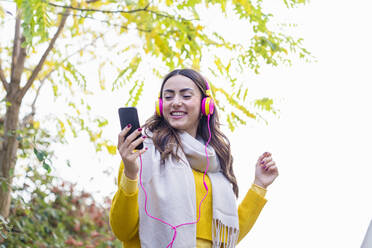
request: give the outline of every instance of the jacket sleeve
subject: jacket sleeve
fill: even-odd
[[[118,183],[118,189],[113,198],[113,199],[110,211],[110,225],[113,232],[118,239],[124,242],[130,240],[138,233],[139,219],[138,196],[138,191],[137,180],[131,180],[124,175],[124,165],[122,161],[119,168]]]
[[[257,190],[257,186],[253,185],[252,186],[247,193],[245,197],[241,203],[238,208],[239,223],[239,227],[240,231],[239,232],[238,243],[244,238],[251,229],[256,221],[260,213],[267,201],[264,197],[264,194]]]

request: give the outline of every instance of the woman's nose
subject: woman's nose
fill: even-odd
[[[177,96],[174,98],[173,105],[177,106],[181,105],[182,101],[180,100],[183,100],[179,97]]]

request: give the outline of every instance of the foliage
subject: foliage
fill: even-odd
[[[47,129],[41,127],[39,122],[33,120],[33,117],[27,116],[23,119],[23,123],[16,132],[15,134],[18,141],[18,146],[17,155],[19,160],[24,162],[29,159],[35,159],[40,162],[42,166],[47,172],[51,172],[51,168],[53,153],[50,149],[50,144],[53,142],[64,142],[57,137],[52,137]],[[4,138],[4,128],[3,121],[4,120],[0,119],[0,145]],[[6,184],[6,181],[0,178],[0,186],[5,190],[9,185]],[[14,168],[10,175],[14,175]]]
[[[144,75],[144,71],[162,77],[168,71],[177,67],[191,67],[201,70],[217,88],[224,88],[226,94],[216,94],[217,103],[235,100],[232,110],[221,106],[224,118],[234,120],[230,126],[244,125],[249,118],[257,119],[259,112],[264,111],[274,112],[272,108],[255,108],[257,99],[236,92],[247,92],[248,84],[237,76],[244,72],[259,73],[262,64],[270,64],[274,66],[291,63],[290,56],[297,55],[307,60],[311,59],[311,55],[302,45],[303,39],[292,37],[281,31],[270,27],[272,15],[262,8],[262,1],[237,0],[227,1],[208,0],[202,1],[172,1],[168,0],[156,2],[144,0],[134,1],[103,0],[99,1],[57,0],[52,1],[24,0],[15,0],[16,5],[22,12],[22,28],[25,39],[23,46],[27,46],[26,68],[35,68],[37,60],[30,59],[41,57],[45,46],[51,39],[63,15],[70,15],[62,33],[37,76],[32,90],[36,91],[43,84],[50,84],[55,99],[67,103],[66,114],[51,119],[55,124],[61,137],[69,130],[75,138],[79,133],[85,132],[96,146],[97,151],[106,150],[110,153],[115,153],[114,144],[101,133],[105,125],[97,125],[96,117],[91,117],[92,103],[89,99],[93,92],[110,90],[114,91],[124,88],[128,94],[123,96],[125,106],[136,106],[145,87],[153,82],[147,81],[148,75]],[[241,19],[248,29],[241,33],[247,36],[243,42],[229,40],[218,29],[205,25],[204,15],[205,9],[218,8],[222,15]],[[98,83],[88,82],[92,70],[85,70],[84,65],[95,60]],[[283,4],[290,8],[304,4],[305,0],[284,0]],[[11,41],[8,47],[4,47],[3,54],[11,57]],[[11,67],[6,67],[5,72],[9,75]],[[5,59],[6,64],[10,65],[10,59]],[[24,74],[30,76],[30,72],[25,70]],[[101,123],[106,123],[101,116]],[[214,59],[202,59],[210,57]]]
[[[41,248],[45,247],[84,247],[88,248],[111,247],[121,247],[121,243],[116,239],[110,230],[108,219],[109,210],[111,203],[110,199],[106,199],[103,204],[98,204],[90,194],[86,192],[76,190],[76,185],[69,183],[45,173],[41,173],[34,168],[28,167],[26,174],[26,182],[20,187],[14,187],[14,195],[11,205],[11,216],[10,220],[0,219],[0,247],[37,247]]]

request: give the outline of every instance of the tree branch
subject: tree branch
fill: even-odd
[[[41,88],[44,84],[45,80],[49,78],[50,76],[54,71],[54,68],[53,70],[49,71],[47,75],[41,80],[40,81],[40,85],[37,90],[36,94],[31,106],[32,110],[31,114],[32,113],[34,115],[36,111],[36,108],[35,107],[37,99],[40,93]]]
[[[19,9],[17,7],[16,14],[15,31],[14,35],[13,46],[12,58],[11,69],[11,73],[10,82],[12,82],[14,77],[14,70],[16,66],[18,58],[19,50],[21,44],[20,43],[20,28],[21,14]]]
[[[92,40],[93,41],[85,45],[81,48],[79,49],[67,56],[57,64],[60,65],[64,63],[64,62],[76,54],[80,53],[82,51],[88,47],[89,46],[94,44],[94,42],[98,40],[98,39],[103,37],[105,35],[103,34],[102,34],[98,36]]]
[[[5,90],[8,91],[8,84],[5,77],[4,72],[1,65],[2,63],[1,58],[0,61],[0,79],[2,83]]]
[[[161,17],[167,18],[176,19],[176,16],[172,16],[172,15],[165,14],[152,10],[147,10],[147,12],[154,14]],[[201,20],[199,19],[188,19],[178,16],[178,18],[179,18],[183,21],[189,22],[194,21]]]
[[[22,122],[21,126],[24,127],[29,123],[32,123],[29,121],[33,121],[33,119],[36,113],[36,106],[35,108],[36,102],[40,94],[41,87],[43,86],[46,79],[50,78],[51,74],[55,71],[58,66],[62,64],[71,57],[88,47],[88,46],[93,44],[93,43],[104,35],[105,34],[101,34],[101,35],[96,37],[93,41],[88,44],[87,44],[78,50],[67,56],[60,62],[51,70],[49,71],[45,77],[40,80],[40,84],[36,92],[36,94],[34,99],[31,105],[31,113],[30,113],[24,117]]]
[[[10,83],[19,86],[22,74],[24,69],[24,65],[26,57],[26,47],[19,46],[17,57],[16,59],[16,63],[12,71],[13,76],[11,79]],[[21,37],[19,40],[20,44],[22,44],[25,40],[25,38],[22,34]]]
[[[36,106],[35,108],[36,102],[40,94],[41,87],[44,85],[44,81],[48,78],[49,78],[54,69],[53,68],[41,81],[40,79],[40,84],[36,92],[35,98],[34,99],[31,105],[31,111],[29,114],[25,115],[20,124],[20,128],[22,129],[26,127],[27,124],[32,124],[34,117],[36,113]]]
[[[22,98],[33,83],[36,78],[38,74],[41,70],[44,63],[49,53],[52,49],[59,35],[62,31],[63,29],[70,12],[69,10],[66,10],[65,13],[62,18],[57,30],[49,44],[48,48],[46,50],[41,58],[39,62],[33,71],[25,86],[21,89],[21,93],[20,97]]]
[[[124,10],[115,10],[117,11],[107,10],[93,9],[81,8],[70,6],[62,5],[54,4],[56,3],[47,2],[47,4],[51,5],[51,6],[68,9],[81,11],[90,12],[112,13],[110,14],[118,13],[128,13],[128,14],[137,12],[146,11],[147,11],[148,8],[150,4],[149,4],[143,8],[131,10],[126,11]]]
[[[95,9],[81,8],[63,5],[59,5],[54,3],[48,2],[46,2],[50,5],[56,7],[62,8],[75,10],[83,12],[97,12],[110,14],[121,13],[129,14],[139,12],[148,12],[156,15],[162,17],[167,18],[176,19],[178,18],[174,16],[148,9],[150,3],[145,7],[143,8],[131,10],[105,10]],[[183,21],[188,21],[199,20],[197,19],[189,20],[182,17],[177,17],[180,19]]]

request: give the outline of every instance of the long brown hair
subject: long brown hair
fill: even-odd
[[[163,161],[170,155],[179,160],[180,159],[177,153],[178,149],[182,148],[180,140],[176,130],[172,127],[165,118],[157,116],[156,113],[146,121],[144,127],[152,132],[152,137],[155,147],[160,151],[162,160]],[[210,116],[210,121],[211,139],[209,144],[214,148],[219,159],[222,171],[225,176],[232,184],[234,193],[238,198],[238,187],[236,178],[234,174],[232,165],[233,163],[233,158],[231,154],[230,143],[228,139],[221,131],[217,108],[215,108],[213,115]],[[160,96],[162,99],[162,92],[165,82],[170,78],[177,75],[182,75],[192,80],[199,88],[202,94],[202,98],[206,97],[206,81],[202,75],[194,70],[190,69],[176,69],[166,75],[161,85]],[[208,122],[207,116],[203,115],[199,122],[197,133],[200,136],[206,141],[209,139]],[[176,145],[176,150],[173,149],[173,145]]]

